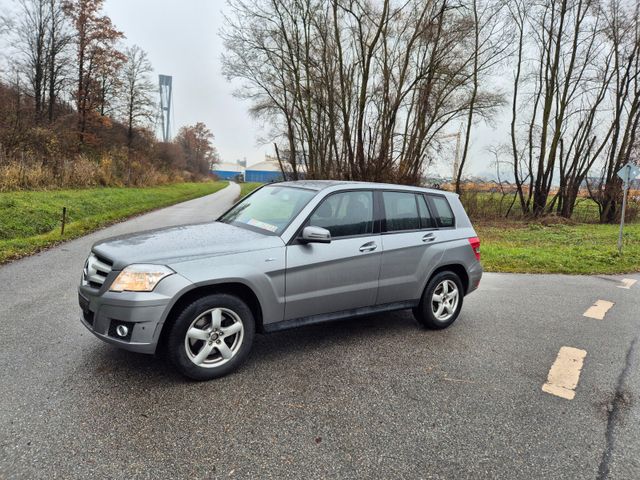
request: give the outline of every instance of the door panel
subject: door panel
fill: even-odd
[[[287,247],[286,293],[285,320],[333,312],[374,305],[376,301],[381,258],[381,247],[380,234],[353,238],[337,239],[328,244],[317,243],[304,245],[296,244]]]
[[[333,240],[328,244],[315,243],[301,244],[297,242],[287,247],[286,291],[285,319],[291,319],[346,310],[375,305],[380,267],[382,246],[379,233],[374,234],[374,199],[373,192],[369,190],[352,190],[329,194],[318,206],[311,215],[306,225],[324,228],[330,231]]]
[[[440,242],[437,231],[415,231],[411,232],[387,233],[382,236],[383,253],[381,264],[377,304],[419,299],[422,294],[422,290],[426,277],[440,260],[445,248],[445,244]]]

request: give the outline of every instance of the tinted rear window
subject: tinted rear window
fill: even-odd
[[[412,193],[393,192],[385,191],[382,194],[386,218],[386,232],[409,230],[415,230],[420,228],[420,219],[418,213],[418,205],[416,201],[416,195]]]
[[[434,195],[430,195],[431,203],[433,207],[434,213],[440,227],[452,227],[455,225],[455,221],[453,213],[449,204],[447,200],[444,196]]]

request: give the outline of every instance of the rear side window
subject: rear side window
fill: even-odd
[[[384,191],[382,194],[385,213],[386,232],[409,230],[415,230],[420,229],[420,218],[418,212],[417,196],[412,193],[394,192]]]
[[[333,194],[324,200],[310,218],[308,225],[325,228],[330,231],[332,238],[369,234],[373,231],[373,191],[353,191]]]
[[[433,212],[440,227],[455,227],[455,219],[452,211],[448,201],[444,196],[436,195],[429,195],[430,200],[433,207]]]

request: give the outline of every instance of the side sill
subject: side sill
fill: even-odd
[[[409,301],[397,302],[380,305],[359,308],[330,313],[291,319],[264,325],[262,330],[266,333],[270,333],[305,326],[330,322],[380,313],[408,309],[418,306],[420,300],[413,300]]]

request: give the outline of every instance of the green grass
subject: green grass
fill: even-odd
[[[0,263],[30,254],[65,240],[81,236],[104,226],[147,211],[166,206],[212,193],[226,186],[228,182],[205,182],[201,183],[183,183],[156,187],[138,188],[97,188],[73,190],[23,191],[0,193]],[[61,236],[60,227],[63,206],[67,206],[67,221],[64,237]]]
[[[485,271],[504,272],[582,274],[610,274],[640,271],[640,224],[636,223],[625,226],[623,253],[619,255],[617,249],[619,225],[583,224],[574,225],[554,224],[546,226],[539,224],[528,224],[517,222],[505,222],[488,224],[477,223],[475,227],[482,242],[482,260]]]
[[[254,182],[249,182],[247,183],[242,183],[240,184],[241,188],[241,192],[240,197],[241,198],[245,196],[250,193],[257,188],[263,185],[262,183]]]

